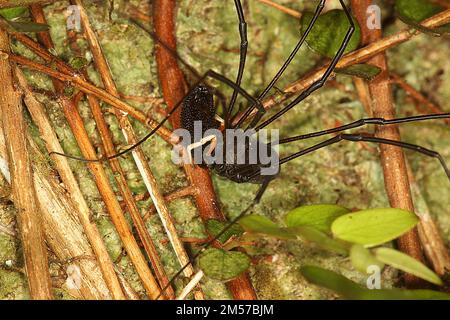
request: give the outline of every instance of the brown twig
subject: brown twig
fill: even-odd
[[[190,186],[187,186],[169,194],[164,196],[165,203],[166,202],[170,202],[180,198],[183,198],[188,196],[192,196],[196,195],[197,191],[194,187]],[[146,212],[143,217],[144,221],[145,221],[156,212],[156,209],[154,205],[151,205]]]
[[[444,112],[441,107],[432,102],[420,92],[406,82],[403,78],[396,74],[391,73],[392,82],[398,85],[413,99],[419,103],[425,106],[430,112],[439,114]],[[443,119],[448,124],[450,124],[450,119]]]
[[[169,108],[173,108],[177,103],[183,99],[188,89],[182,72],[178,65],[177,61],[172,54],[159,45],[156,45],[156,58],[159,77],[164,98]],[[220,209],[208,170],[195,166],[186,165],[185,170],[189,180],[193,187],[197,188],[198,192],[195,199],[200,216],[204,222],[210,219],[224,220],[225,219]],[[155,0],[153,3],[153,19],[156,35],[169,47],[173,50],[176,50],[175,26],[175,12],[176,2],[173,0]],[[256,295],[248,275],[249,274],[245,274],[227,283],[229,289],[235,299],[256,299]],[[171,119],[174,128],[180,128],[180,110],[177,111]]]
[[[129,212],[145,250],[151,262],[153,269],[161,287],[164,287],[170,283],[161,263],[157,250],[149,234],[132,193],[129,187],[122,168],[117,158],[109,161],[120,192]],[[71,3],[78,6],[85,37],[89,44],[93,57],[94,62],[101,77],[106,90],[112,95],[118,97],[119,94],[111,75],[108,65],[96,36],[91,26],[87,15],[80,0],[72,0]],[[116,154],[111,132],[106,122],[102,111],[97,99],[88,95],[88,101],[90,106],[106,151],[106,155],[109,156]],[[136,143],[136,138],[131,124],[126,116],[115,108],[113,111],[129,145]],[[140,148],[136,148],[132,153],[138,168],[146,167],[140,171],[142,176],[148,175],[150,171],[145,157]],[[166,297],[170,299],[176,298],[172,287],[168,286],[165,292]]]
[[[160,289],[134,237],[130,229],[122,211],[119,203],[111,186],[107,175],[101,164],[92,162],[87,164],[97,185],[98,190],[103,199],[106,207],[127,252],[137,272],[148,295],[152,299],[157,298],[160,294]],[[59,100],[66,118],[70,126],[84,157],[92,159],[96,158],[96,152],[89,139],[89,136],[84,127],[83,119],[81,117],[75,104],[65,96],[61,95]],[[38,5],[34,5],[31,10],[35,21],[41,23],[46,23],[45,17],[42,10]],[[52,40],[48,32],[41,32],[38,35],[40,41],[48,48],[54,48]],[[57,80],[53,80],[54,86],[59,95],[64,91],[64,84]],[[77,78],[82,78],[78,75]]]
[[[448,250],[441,235],[439,228],[436,224],[423,197],[409,165],[407,165],[409,179],[414,199],[423,200],[418,202],[416,212],[420,218],[420,222],[418,226],[418,230],[421,242],[428,261],[430,261],[436,273],[443,277],[450,272],[450,258]]]
[[[0,0],[0,8],[18,7],[23,6],[28,6],[34,4],[44,4],[53,3],[58,1],[60,0]]]
[[[33,181],[33,175],[26,137],[27,128],[22,111],[21,93],[15,88],[12,69],[6,55],[0,55],[0,104],[3,127],[5,137],[12,183],[12,192],[15,204],[18,209],[17,218],[19,231],[21,238],[27,276],[31,297],[35,299],[52,299],[51,284],[48,266],[47,249],[45,244],[39,206],[37,202]],[[0,29],[0,50],[9,53],[9,38],[6,32]]]
[[[282,5],[276,3],[270,0],[256,0],[262,3],[272,7],[278,10],[294,17],[298,19],[300,19],[302,15],[301,13],[297,11],[286,7]]]
[[[67,287],[68,292],[72,295],[86,299],[111,299],[111,295],[100,271],[100,263],[94,259],[89,258],[93,255],[90,245],[86,238],[82,228],[75,214],[77,208],[71,196],[61,185],[51,172],[52,170],[49,165],[41,161],[37,161],[33,163],[33,178],[34,186],[39,204],[41,209],[41,215],[46,242],[59,261],[64,261],[64,264],[74,264],[81,269],[81,277],[79,286]],[[30,156],[34,159],[43,157],[29,133],[27,136],[30,147]],[[0,157],[6,157],[6,147],[2,130],[0,130]]]
[[[405,157],[402,149],[394,146],[382,144],[380,146],[385,185],[386,190],[390,203],[392,207],[414,212],[414,207],[411,195],[411,191],[409,183]],[[371,105],[374,117],[390,119],[395,118],[395,112],[393,99],[390,85],[386,54],[380,53],[368,60],[369,64],[379,67],[382,71],[373,81],[369,82],[369,89],[372,99]],[[368,6],[372,4],[372,0],[352,0],[351,2],[354,13],[361,27],[362,38],[363,44],[372,43],[381,39],[382,35],[381,29],[368,29],[366,22],[367,18],[366,14]],[[417,229],[416,228],[401,236],[397,241],[400,250],[404,252],[418,260],[423,262],[424,258]],[[400,134],[397,126],[389,126],[387,127],[376,127],[375,137],[399,141],[401,141]],[[423,285],[422,281],[416,277],[406,273],[404,277],[405,283],[408,287],[418,287]]]
[[[344,56],[337,65],[338,68],[344,68],[356,64],[361,63],[393,47],[409,40],[413,37],[421,34],[418,31],[408,28],[404,30],[370,43],[364,47],[354,51]],[[263,104],[265,109],[269,109],[287,100],[295,94],[304,90],[313,83],[321,78],[326,71],[327,65],[325,65],[309,73],[304,77],[286,86],[282,91],[286,93],[283,97],[275,96],[271,96],[265,99]],[[450,10],[446,10],[433,16],[422,23],[423,27],[432,28],[438,27],[450,22]],[[233,123],[237,123],[240,117],[238,116]]]
[[[76,207],[76,211],[78,218],[91,245],[106,283],[113,299],[125,299],[111,260],[101,236],[95,224],[90,221],[91,212],[83,196],[76,179],[71,170],[66,158],[57,156],[52,156],[56,169],[63,182],[68,193],[74,201],[73,202]],[[63,152],[62,148],[53,129],[42,104],[35,98],[19,68],[16,68],[18,81],[24,93],[24,100],[34,122],[38,128],[42,139],[45,141],[48,151]]]

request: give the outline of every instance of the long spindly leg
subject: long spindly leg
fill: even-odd
[[[400,141],[392,140],[381,138],[365,136],[361,134],[340,134],[327,140],[295,153],[280,160],[280,166],[285,163],[297,158],[321,149],[329,146],[344,140],[348,141],[357,142],[369,142],[381,144],[391,145],[421,153],[421,154],[438,159],[450,181],[450,171],[443,158],[438,152],[422,147],[418,145],[408,143]]]
[[[360,127],[367,125],[380,125],[380,126],[396,124],[415,122],[430,120],[441,119],[450,119],[450,113],[444,113],[442,114],[436,114],[415,116],[392,119],[376,118],[367,118],[361,119],[345,125],[330,129],[319,131],[287,138],[280,140],[278,144],[283,144],[295,141],[308,139],[325,135],[344,131]]]
[[[239,67],[237,76],[235,84],[240,87],[245,67],[248,46],[247,31],[247,25],[244,14],[241,2],[240,0],[234,0],[239,22],[240,46],[240,54]],[[228,108],[224,113],[225,126],[228,127],[229,125],[229,120],[233,111],[236,100],[239,92],[235,89],[231,97]]]
[[[261,93],[258,97],[258,100],[262,100],[275,85],[284,72],[295,57],[301,47],[302,46],[318,18],[323,10],[326,0],[321,0],[317,6],[314,14],[307,28],[286,60],[282,66],[267,86]],[[244,113],[238,121],[234,127],[239,127],[248,117],[255,108],[255,105],[251,105]],[[258,110],[257,114],[252,121],[249,127],[254,127],[263,115],[266,109]]]
[[[236,217],[231,221],[216,235],[210,240],[202,246],[200,250],[192,257],[190,262],[187,263],[179,269],[175,275],[171,278],[169,282],[161,291],[160,295],[164,294],[165,290],[177,279],[190,264],[194,261],[207,249],[212,245],[223,235],[234,225],[250,211],[254,206],[258,204],[260,200],[272,179],[272,177],[268,177],[262,184],[257,193],[255,197],[248,207],[244,210]],[[156,300],[160,299],[158,296]]]
[[[184,102],[184,98],[176,104],[168,113],[166,117],[152,130],[135,144],[116,154],[98,159],[87,159],[79,157],[56,152],[49,153],[51,155],[57,155],[65,157],[71,159],[83,162],[105,162],[122,156],[133,150],[141,145],[157,132],[167,121]],[[189,93],[196,87],[200,84],[204,82],[208,78],[212,78],[225,84],[229,86],[235,90],[251,103],[256,104],[259,108],[263,108],[261,102],[253,97],[246,91],[231,80],[224,76],[212,70],[208,70],[204,75],[200,77],[198,81],[189,89]]]
[[[302,101],[315,91],[322,87],[328,79],[334,70],[337,64],[343,55],[347,46],[350,41],[355,29],[355,26],[350,13],[348,9],[342,0],[340,2],[348,19],[350,25],[339,49],[325,72],[321,78],[312,84],[296,98],[290,103],[285,107],[277,113],[262,123],[256,126],[255,129],[257,131],[265,127],[283,115]]]

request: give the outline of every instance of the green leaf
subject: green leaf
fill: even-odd
[[[378,260],[383,262],[393,267],[413,275],[437,285],[442,285],[442,282],[438,275],[437,275],[431,270],[422,263],[406,254],[396,250],[388,248],[380,248],[375,251],[375,256]]]
[[[432,29],[427,28],[421,25],[420,22],[444,10],[444,8],[438,5],[427,0],[397,0],[395,4],[395,8],[399,18],[404,22],[409,25],[421,31],[438,35],[450,31],[450,24],[443,26],[438,28]]]
[[[295,209],[289,212],[286,216],[285,220],[287,227],[308,226],[312,227],[323,232],[330,232],[332,222],[337,218],[342,215],[350,212],[351,211],[341,206],[333,205],[311,205],[307,206],[303,206]]]
[[[324,233],[312,227],[304,226],[299,226],[297,227],[288,228],[289,233],[298,235],[301,239],[307,242],[311,242],[323,249],[331,252],[340,254],[344,255],[348,254],[348,247],[347,243],[334,239],[328,236]]]
[[[8,24],[17,32],[25,33],[26,32],[38,32],[47,31],[49,30],[49,26],[47,24],[43,24],[31,22],[22,22],[8,21]]]
[[[339,68],[335,69],[336,72],[342,74],[359,77],[365,80],[370,81],[380,74],[381,70],[381,69],[375,66],[367,64],[355,64],[357,65],[353,65],[346,68]]]
[[[0,9],[0,15],[6,19],[11,20],[19,17],[26,13],[28,9],[25,7],[17,7],[13,8],[10,8]]]
[[[1,16],[6,19],[10,20],[15,19],[24,15],[28,10],[26,7],[15,7],[13,8],[8,8],[0,9],[0,16]]]
[[[208,220],[206,224],[206,228],[209,234],[215,237],[223,231],[228,225],[228,223],[222,221],[211,219],[212,220]],[[234,224],[217,239],[219,242],[223,244],[227,242],[231,237],[236,236],[240,236],[243,232],[242,228],[237,224]]]
[[[249,268],[250,264],[250,258],[243,253],[235,251],[225,251],[221,249],[212,248],[205,251],[199,258],[199,266],[208,277],[222,281],[228,281],[238,276]]]
[[[249,215],[239,220],[239,224],[247,231],[249,232],[263,234],[271,236],[282,239],[294,239],[297,237],[291,234],[284,228],[279,227],[273,222],[269,219],[263,216],[255,215]]]
[[[335,55],[341,45],[347,31],[350,25],[346,16],[343,10],[330,10],[318,18],[315,25],[311,30],[306,40],[307,44],[315,51],[323,55],[331,58]],[[353,18],[356,28],[350,41],[346,49],[345,53],[355,50],[360,45],[361,33],[357,20]],[[309,12],[305,12],[302,16],[301,21],[301,27],[302,33],[306,31],[311,20],[312,20],[313,14]]]
[[[359,300],[450,300],[450,295],[432,290],[405,290],[395,289],[387,290],[383,289],[377,290],[372,290],[365,288],[343,276],[328,270],[313,266],[304,266],[300,270],[303,276],[310,282],[334,291],[346,299]]]
[[[380,270],[384,268],[384,264],[375,258],[370,251],[363,246],[358,244],[356,244],[351,247],[350,252],[350,256],[351,262],[354,268],[364,274],[367,274],[367,268],[374,265],[377,266],[381,269]]]
[[[332,231],[335,237],[350,242],[363,245],[367,247],[376,246],[392,240],[398,237],[414,227],[418,223],[418,219],[414,214],[404,210],[398,209],[389,208],[385,209],[374,209],[366,210],[344,215],[336,219],[332,225]]]

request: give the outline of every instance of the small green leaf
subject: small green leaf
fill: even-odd
[[[250,258],[243,253],[235,251],[225,251],[221,249],[211,248],[202,253],[199,259],[199,266],[208,277],[222,281],[227,281],[235,278],[248,269],[250,265]]]
[[[31,22],[22,22],[8,21],[8,24],[17,32],[25,33],[26,32],[38,32],[47,31],[49,30],[49,26],[47,24],[43,24]]]
[[[211,219],[212,220],[208,220],[206,224],[206,228],[209,234],[215,237],[225,229],[228,225],[228,223],[222,221]],[[219,242],[223,244],[227,242],[231,237],[236,236],[240,236],[243,232],[242,228],[237,224],[234,224],[217,239]]]
[[[342,215],[350,212],[351,211],[341,206],[333,205],[311,205],[307,206],[303,206],[295,209],[289,212],[286,217],[285,220],[287,227],[308,226],[312,227],[323,232],[330,232],[332,222],[337,218]]]
[[[245,230],[249,232],[263,234],[275,237],[282,239],[295,239],[297,236],[288,233],[286,229],[278,227],[276,224],[269,219],[265,217],[257,215],[249,215],[239,220],[239,223]]]
[[[0,9],[0,15],[6,19],[11,20],[20,17],[26,13],[28,9],[25,7],[13,7],[15,8],[10,8]]]
[[[384,268],[384,264],[376,259],[369,250],[358,244],[356,244],[351,247],[350,252],[350,256],[351,262],[354,268],[364,274],[367,274],[367,268],[374,265],[377,266],[381,269],[380,270]]]
[[[421,31],[438,35],[450,31],[450,24],[437,28],[433,29],[426,28],[419,23],[444,10],[444,8],[428,0],[397,0],[395,4],[395,8],[399,18],[405,23]]]
[[[346,68],[339,68],[335,69],[336,72],[342,74],[359,77],[365,80],[370,81],[380,74],[381,70],[381,69],[375,66],[367,64],[355,64],[357,65],[353,65]]]
[[[334,272],[314,266],[305,266],[300,269],[303,276],[310,282],[334,291],[346,299],[359,300],[450,300],[450,295],[432,290],[405,290],[395,289],[387,290],[383,289],[377,290],[376,289],[372,290],[365,288],[343,276]]]
[[[380,248],[375,251],[375,256],[378,260],[383,262],[393,267],[428,281],[437,285],[442,285],[442,282],[438,275],[437,275],[431,270],[423,264],[417,260],[413,258],[408,255],[396,250],[388,248]]]
[[[306,40],[307,44],[315,51],[330,58],[334,56],[340,47],[350,25],[346,16],[343,10],[330,10],[318,18],[315,25],[311,30]],[[353,18],[356,28],[350,41],[346,49],[345,53],[355,50],[360,45],[361,33],[357,20]],[[302,16],[301,21],[301,27],[302,33],[306,31],[311,20],[312,20],[313,14],[309,12],[305,12]]]
[[[414,214],[404,210],[398,209],[389,208],[385,209],[374,209],[366,210],[344,215],[336,219],[332,225],[332,231],[335,237],[350,242],[363,245],[369,247],[379,245],[392,240],[403,234],[412,228],[418,223],[418,219]]]
[[[312,227],[304,226],[299,226],[297,227],[288,228],[289,233],[298,235],[301,239],[307,242],[311,242],[315,244],[321,248],[328,251],[344,255],[348,254],[348,244],[338,240],[332,238],[328,236],[324,233]]]

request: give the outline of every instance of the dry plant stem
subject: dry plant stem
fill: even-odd
[[[53,155],[52,160],[54,161],[56,169],[75,205],[78,218],[91,245],[106,283],[111,293],[112,299],[125,299],[122,289],[114,269],[113,264],[107,251],[101,236],[95,224],[90,221],[91,212],[80,189],[75,177],[72,172],[66,158]],[[36,100],[25,79],[19,68],[16,68],[16,74],[23,91],[24,91],[24,100],[34,122],[39,129],[41,137],[45,142],[49,152],[64,152],[53,129],[42,104]]]
[[[297,11],[286,7],[282,5],[276,3],[270,0],[256,0],[262,3],[272,7],[278,10],[294,17],[298,19],[300,19],[302,15],[301,13]]]
[[[57,71],[45,65],[40,64],[23,57],[11,54],[10,58],[14,61],[36,71],[46,74],[55,79],[70,83],[85,93],[90,94],[131,116],[153,130],[159,123],[150,118],[143,113],[104,90],[95,86],[91,83],[87,81],[76,71],[69,66],[63,61],[57,57],[52,55],[48,50],[44,48],[38,43],[23,33],[11,33],[11,35],[21,42],[47,63],[54,63],[58,70]],[[174,143],[170,138],[172,132],[165,127],[161,127],[157,132],[167,143]],[[44,38],[46,33],[41,33]]]
[[[75,202],[63,187],[62,187],[57,179],[53,177],[50,166],[44,164],[43,157],[29,134],[28,135],[28,140],[31,146],[29,150],[32,157],[42,159],[33,163],[33,179],[37,197],[41,209],[44,231],[46,240],[50,248],[55,254],[58,260],[66,266],[76,266],[80,268],[81,274],[81,282],[79,288],[64,288],[74,297],[86,299],[111,299],[111,296],[100,271],[99,264],[95,259],[90,259],[87,257],[92,257],[93,253],[75,213],[77,209]],[[6,147],[2,130],[0,130],[0,157],[7,157]]]
[[[132,151],[133,157],[155,205],[158,210],[159,214],[169,238],[181,265],[185,264],[189,261],[189,257],[184,248],[176,232],[176,228],[171,217],[149,165],[141,148],[137,148]],[[114,96],[119,97],[119,93],[113,79],[108,65],[96,36],[90,25],[87,15],[80,0],[72,0],[71,3],[78,6],[80,11],[81,20],[84,30],[85,36],[90,46],[96,67],[100,74],[105,87],[108,92]],[[145,226],[144,221],[140,214],[129,189],[128,188],[127,196],[135,207],[132,213],[133,220],[146,250],[151,260],[153,268],[159,280],[161,287],[165,287],[170,283],[162,265],[155,247]],[[133,129],[128,117],[118,110],[114,109],[114,113],[119,121],[119,124],[129,145],[135,144],[137,140]],[[115,154],[114,146],[111,139],[109,139],[107,151],[107,156]],[[164,293],[171,299],[175,298],[175,294],[172,287],[168,286]],[[204,299],[202,294],[199,289],[196,293],[196,299]],[[107,133],[110,135],[106,122],[102,121]],[[100,112],[99,118],[103,119],[100,108],[97,108]],[[118,159],[112,159],[118,163],[113,166],[119,166]]]
[[[108,176],[100,163],[87,163],[92,174],[100,194],[125,248],[137,272],[148,295],[152,300],[160,295],[160,289],[148,266],[144,256],[141,251],[135,239],[125,218],[122,210],[114,192],[109,182]],[[73,101],[61,95],[59,100],[66,118],[84,157],[91,159],[96,158],[96,152],[89,139],[89,136],[84,127],[83,119],[81,117],[76,106]],[[42,8],[38,5],[34,5],[30,8],[35,21],[41,23],[46,23]],[[54,47],[52,40],[47,32],[42,32],[38,34],[39,40],[49,49]],[[62,93],[64,88],[64,84],[54,79],[53,84],[58,94]]]
[[[17,7],[24,6],[28,6],[34,4],[46,4],[53,3],[58,1],[60,0],[0,0],[0,8]]]
[[[389,36],[385,37],[373,42],[358,50],[352,52],[344,56],[337,65],[338,68],[344,68],[356,64],[364,62],[374,56],[385,51],[390,48],[407,41],[421,32],[414,31],[409,28]],[[265,109],[269,109],[276,106],[290,98],[294,94],[303,91],[313,83],[322,77],[327,67],[327,64],[311,72],[303,78],[288,85],[283,90],[286,94],[281,97],[271,96],[264,100],[263,104]],[[422,23],[423,26],[430,28],[438,27],[450,22],[450,10],[446,10],[433,16]],[[235,123],[240,119],[237,116]]]
[[[27,128],[23,117],[21,93],[14,85],[13,74],[11,66],[6,55],[0,55],[0,106],[11,175],[13,199],[18,210],[17,219],[22,245],[26,271],[30,293],[32,299],[52,299],[51,284],[48,267],[47,248],[44,242],[43,228],[41,218],[41,213],[37,203],[33,180],[33,174],[26,136]],[[9,38],[5,31],[0,30],[0,51],[9,52]]]
[[[373,116],[372,111],[372,102],[369,89],[366,81],[363,79],[354,76],[353,81],[354,85],[358,95],[358,97],[362,104],[368,116],[372,117]]]
[[[398,85],[412,98],[419,103],[424,105],[430,112],[439,114],[440,113],[444,113],[444,111],[438,106],[425,97],[424,95],[407,83],[404,79],[397,75],[391,73],[391,78],[393,82],[394,83]],[[450,119],[445,119],[444,121],[448,124],[450,124]]]
[[[413,204],[406,165],[406,160],[402,149],[394,146],[386,145],[379,145],[381,153],[381,160],[383,168],[385,186],[389,201],[392,207],[414,212],[414,204]],[[368,61],[369,64],[377,66],[382,70],[379,76],[368,84],[370,93],[372,98],[372,104],[373,116],[382,118],[391,119],[395,117],[395,112],[393,98],[389,78],[389,73],[387,63],[387,59],[385,53],[380,53]],[[368,6],[372,4],[372,0],[352,0],[351,2],[354,14],[358,20],[361,27],[362,39],[363,44],[369,44],[382,38],[382,29],[369,29],[366,23],[367,17],[366,15]],[[423,262],[424,258],[417,229],[415,228],[397,239],[397,244],[400,250],[404,252],[418,260]],[[375,136],[381,138],[399,141],[401,140],[400,134],[397,126],[390,126],[386,127],[377,127]],[[407,287],[417,287],[423,285],[422,281],[416,277],[409,274],[404,274],[404,280]]]
[[[183,198],[189,196],[195,196],[197,193],[197,189],[191,186],[187,186],[167,195],[164,196],[165,203],[166,202],[170,202],[180,198]],[[149,217],[155,213],[156,213],[156,209],[154,205],[151,205],[143,217],[144,221],[146,221]]]
[[[175,58],[160,46],[156,45],[156,58],[158,70],[158,74],[164,98],[167,104],[169,109],[173,108],[177,103],[183,99],[188,89],[184,76]],[[195,166],[185,165],[185,170],[191,185],[198,190],[195,199],[199,214],[203,221],[211,219],[225,220],[220,208],[213,186],[211,178],[208,170]],[[175,24],[175,15],[176,1],[172,0],[155,0],[153,3],[153,19],[155,31],[158,37],[172,49],[176,51]],[[227,283],[227,285],[235,299],[240,299],[253,300],[257,298],[247,272],[239,277]],[[174,128],[180,128],[180,110],[177,110],[171,120]]]
[[[427,258],[431,263],[434,269],[439,276],[444,276],[450,272],[450,257],[447,249],[439,229],[431,215],[425,201],[424,202],[421,207],[421,211],[415,210],[420,218],[420,222],[418,226],[418,230],[421,242]],[[412,173],[411,167],[407,164],[408,175],[412,191],[414,197],[423,198],[419,187]]]

